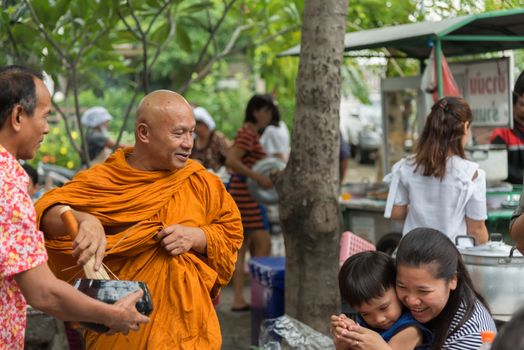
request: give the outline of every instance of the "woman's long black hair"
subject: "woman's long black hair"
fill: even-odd
[[[416,268],[426,265],[436,266],[434,278],[441,279],[449,283],[456,274],[457,278],[457,288],[451,291],[446,305],[439,315],[426,324],[434,333],[434,343],[432,349],[440,349],[447,338],[459,329],[471,316],[477,299],[489,310],[488,306],[481,295],[475,290],[469,273],[457,248],[446,235],[437,230],[429,228],[415,228],[406,234],[400,242],[396,258],[397,268],[402,265]],[[466,312],[456,327],[450,330],[451,321],[462,303]]]

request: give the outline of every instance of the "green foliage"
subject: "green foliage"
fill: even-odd
[[[236,88],[220,88],[219,82],[224,79],[224,75],[227,71],[228,67],[226,63],[216,64],[216,66],[212,73],[205,77],[202,81],[192,84],[185,96],[190,102],[203,107],[212,115],[217,125],[217,129],[223,132],[228,138],[233,139],[236,133],[243,123],[245,107],[254,90],[250,86],[250,82],[240,76],[235,77],[239,82],[240,85]]]
[[[189,100],[207,108],[217,121],[217,126],[232,138],[242,123],[246,101],[260,88],[259,80],[265,82],[262,89],[276,95],[283,119],[291,128],[295,106],[295,81],[298,69],[298,57],[278,57],[278,53],[300,43],[300,30],[304,0],[132,0],[33,0],[11,1],[3,0],[0,15],[0,38],[3,50],[0,64],[27,64],[42,68],[51,74],[58,89],[66,96],[57,106],[78,119],[83,110],[94,105],[103,105],[115,116],[110,131],[116,135],[129,109],[131,116],[125,127],[124,144],[132,141],[133,116],[137,101],[148,91],[159,88],[182,91]],[[424,9],[417,0],[351,0],[347,20],[348,31],[353,31],[418,21],[430,13],[446,17],[472,12],[513,8],[520,5],[519,0],[497,0],[425,1]],[[343,94],[352,94],[364,103],[368,101],[368,91],[360,64],[354,59],[346,57],[343,72]],[[411,60],[390,60],[382,74],[388,76],[417,74],[418,63]],[[516,51],[516,66],[520,69],[524,68],[522,51]],[[237,88],[223,88],[224,82],[239,81]],[[72,117],[68,126],[78,133],[77,122]],[[68,140],[50,135],[53,144]],[[75,147],[80,148],[82,135],[78,134]],[[137,99],[132,98],[137,90]]]
[[[50,123],[50,129],[43,142],[35,158],[30,163],[36,166],[39,161],[50,164],[57,165],[73,170],[79,169],[81,164],[79,155],[71,146],[68,139],[63,120],[61,120]],[[77,131],[73,131],[71,137],[78,142],[79,138],[79,134]]]

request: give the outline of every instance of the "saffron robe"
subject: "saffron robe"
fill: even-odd
[[[154,307],[149,324],[141,325],[139,332],[130,332],[128,336],[122,334],[107,336],[87,331],[86,336],[87,349],[219,349],[221,345],[221,332],[212,299],[231,278],[243,236],[240,214],[236,205],[219,178],[206,170],[197,162],[189,160],[183,168],[175,171],[140,171],[129,166],[125,158],[132,148],[116,151],[105,163],[81,172],[70,182],[45,194],[36,204],[38,224],[46,209],[57,203],[69,205],[76,210],[89,213],[97,217],[105,227],[132,225],[123,231],[113,235],[106,234],[107,242],[105,265],[122,280],[145,281],[151,293]],[[202,255],[192,250],[177,256],[170,256],[155,237],[162,228],[173,224],[198,227],[204,231],[207,241],[207,255]],[[82,268],[63,270],[76,264],[72,255],[72,245],[69,235],[52,239],[46,238],[46,246],[49,256],[49,264],[55,275],[69,282]]]

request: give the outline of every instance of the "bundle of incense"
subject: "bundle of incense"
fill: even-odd
[[[65,226],[67,232],[71,237],[72,241],[74,241],[78,233],[78,223],[73,213],[71,208],[68,206],[64,206],[60,211],[60,215],[61,219]],[[110,278],[107,272],[103,266],[100,267],[97,272],[94,268],[95,262],[95,256],[92,256],[83,266],[84,273],[87,278],[92,279],[109,280]]]

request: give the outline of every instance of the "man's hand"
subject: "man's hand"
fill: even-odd
[[[115,316],[111,322],[107,325],[110,329],[105,335],[112,335],[118,332],[121,332],[127,335],[129,331],[137,331],[140,324],[149,322],[149,318],[139,313],[136,309],[135,305],[138,299],[140,299],[143,295],[143,291],[140,289],[130,294],[117,301],[114,305],[115,307]]]
[[[79,221],[78,234],[76,238],[73,242],[73,256],[78,258],[77,263],[83,266],[94,254],[95,258],[95,270],[98,270],[102,264],[105,253],[106,245],[106,238],[104,228],[99,220],[95,217],[91,215],[83,213],[82,217]]]
[[[176,224],[165,227],[157,234],[157,238],[161,241],[161,245],[165,248],[168,253],[173,256],[179,255],[187,252],[191,249],[193,249],[199,253],[206,254],[207,244],[206,237],[202,229],[195,227],[190,227]]]

